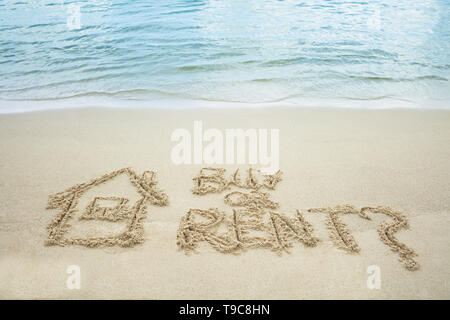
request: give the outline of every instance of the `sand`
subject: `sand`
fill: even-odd
[[[449,247],[450,241],[450,110],[376,110],[281,108],[268,107],[259,109],[130,110],[94,108],[46,111],[0,116],[0,242],[0,299],[87,299],[344,299],[450,299]],[[172,131],[178,128],[192,129],[194,120],[201,120],[206,128],[280,128],[280,166],[282,178],[273,190],[264,190],[277,205],[273,219],[295,219],[301,213],[300,225],[307,226],[305,237],[319,240],[308,245],[294,238],[288,251],[280,254],[266,248],[247,248],[235,254],[222,253],[207,243],[200,243],[196,253],[187,254],[176,245],[180,224],[190,210],[215,208],[231,217],[234,209],[224,201],[227,190],[201,195],[192,193],[194,180],[204,165],[174,165],[170,156],[174,144],[170,139]],[[155,186],[169,197],[166,205],[147,205],[145,216],[139,216],[143,239],[124,247],[119,246],[87,248],[82,242],[47,246],[48,227],[59,213],[58,208],[47,209],[49,197],[73,186],[91,181],[122,168],[131,168],[139,181],[154,181],[142,174],[147,171],[155,172]],[[110,232],[123,232],[127,226],[112,208],[103,226],[86,218],[100,210],[92,200],[116,202],[120,206],[137,202],[142,194],[133,189],[133,185],[125,176],[87,190],[79,199],[79,206],[95,211],[76,212],[86,219],[73,219],[67,238],[108,236]],[[386,214],[368,213],[372,220],[363,219],[357,214],[330,214],[313,208],[334,208],[347,204],[360,213],[364,207],[390,208],[402,215],[410,227],[394,231],[397,240],[415,252],[419,269],[410,272],[399,260],[399,256],[380,238],[380,224],[393,222]],[[68,268],[72,265],[80,266],[81,286],[79,290],[67,288]],[[380,267],[381,289],[368,289],[368,268]],[[345,236],[342,249],[330,235],[330,223],[340,225]],[[239,167],[245,173],[246,165],[217,165],[231,173]]]

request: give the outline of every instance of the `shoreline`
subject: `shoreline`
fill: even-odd
[[[187,110],[88,108],[51,110],[0,115],[0,135],[2,143],[0,197],[0,240],[4,244],[1,249],[0,296],[4,299],[89,299],[345,299],[448,299],[450,295],[448,285],[450,256],[447,249],[450,205],[447,189],[450,178],[450,151],[446,147],[450,141],[450,110],[400,109],[362,109],[269,107],[252,109],[208,108]],[[186,255],[177,248],[176,237],[181,219],[192,208],[204,209],[216,207],[228,214],[233,210],[223,202],[224,193],[199,196],[191,192],[194,178],[205,165],[176,165],[171,162],[171,132],[181,127],[191,131],[195,120],[202,120],[206,128],[276,128],[280,129],[280,168],[283,172],[282,180],[270,194],[270,199],[280,203],[278,211],[292,218],[298,208],[313,228],[313,235],[320,240],[314,248],[295,241],[291,251],[280,256],[266,249],[249,249],[237,255],[219,253],[204,243],[196,254]],[[74,185],[87,182],[128,166],[139,175],[148,170],[156,170],[157,187],[168,194],[168,206],[150,206],[143,222],[144,242],[129,248],[116,247],[88,248],[81,246],[45,246],[48,226],[59,210],[46,210],[47,198]],[[339,215],[362,251],[353,255],[336,248],[326,226],[326,216],[307,212],[311,208],[332,207],[349,203],[359,209],[368,206],[388,206],[404,214],[410,226],[409,230],[399,230],[395,235],[398,240],[415,251],[420,268],[416,271],[406,270],[398,260],[398,255],[379,239],[377,228],[387,217],[375,215],[370,222],[355,215]],[[93,192],[92,196],[121,196],[121,187],[128,194],[132,185],[124,179]],[[79,265],[82,273],[81,290],[69,290],[66,286],[68,265]],[[367,268],[373,265],[380,266],[382,281],[380,290],[367,288]],[[95,235],[98,229],[82,229],[75,219],[73,232],[89,232]],[[247,169],[249,165],[213,165],[231,171],[237,168]]]
[[[392,98],[358,99],[345,98],[337,99],[306,99],[294,100],[286,99],[274,101],[258,102],[225,101],[202,99],[180,98],[168,96],[154,99],[138,99],[102,98],[98,99],[81,97],[77,98],[66,98],[45,100],[0,100],[0,115],[41,111],[81,109],[88,109],[92,108],[101,109],[156,110],[185,110],[210,109],[214,110],[221,109],[231,109],[235,110],[242,109],[269,108],[320,109],[381,110],[450,110],[450,106],[448,102],[435,100],[418,102]]]

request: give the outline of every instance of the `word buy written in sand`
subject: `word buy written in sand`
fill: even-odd
[[[250,248],[267,248],[280,254],[292,247],[294,241],[298,241],[309,247],[315,247],[319,239],[313,236],[313,226],[306,221],[299,209],[293,218],[272,210],[279,208],[279,203],[272,201],[267,193],[261,189],[273,190],[282,177],[280,171],[272,175],[263,175],[260,183],[253,170],[249,168],[245,181],[241,180],[238,169],[228,180],[225,176],[225,170],[220,168],[203,168],[197,176],[193,179],[195,184],[192,193],[199,195],[205,195],[209,193],[218,193],[228,190],[233,186],[250,191],[245,192],[237,191],[228,192],[224,197],[224,202],[233,208],[231,215],[220,212],[217,208],[201,209],[191,209],[182,217],[177,234],[177,243],[180,249],[188,253],[196,250],[200,242],[206,242],[216,250],[223,253],[235,253]],[[386,215],[391,218],[392,222],[384,222],[379,226],[377,231],[382,242],[399,255],[400,262],[409,270],[418,270],[418,263],[412,258],[417,255],[413,250],[397,240],[394,235],[399,229],[408,229],[408,223],[405,217],[401,213],[384,206],[356,208],[351,205],[341,205],[331,208],[318,208],[308,209],[307,212],[327,215],[326,222],[330,237],[337,247],[351,253],[358,253],[360,248],[344,222],[340,219],[340,215],[354,214],[366,220],[371,220],[369,213]]]

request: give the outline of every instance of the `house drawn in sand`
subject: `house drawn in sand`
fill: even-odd
[[[49,196],[47,209],[59,209],[60,211],[47,228],[48,232],[47,245],[81,245],[89,247],[110,246],[116,246],[129,247],[144,241],[143,221],[146,216],[148,205],[164,206],[168,204],[168,198],[165,192],[156,188],[156,174],[152,171],[146,171],[139,177],[131,168],[124,168],[107,174],[85,183],[75,185],[61,192]],[[80,224],[94,222],[110,227],[112,223],[115,227],[113,234],[110,230],[104,235],[100,235],[98,224],[94,229],[94,235],[71,235],[71,230]],[[100,189],[105,185],[113,183],[116,179],[128,180],[133,188],[131,192],[125,190],[120,194],[116,194],[118,188],[113,188],[113,193],[103,195]],[[117,224],[123,226],[117,231]]]

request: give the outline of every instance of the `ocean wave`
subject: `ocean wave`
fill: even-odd
[[[426,3],[416,0],[398,0],[395,5],[386,0],[377,3],[332,1],[321,5],[311,2],[299,3],[249,0],[241,3],[238,9],[232,2],[178,1],[121,1],[83,2],[80,28],[70,29],[67,24],[68,12],[65,2],[43,3],[36,0],[31,7],[23,2],[1,2],[2,18],[0,22],[0,98],[2,103],[9,101],[52,101],[59,103],[68,100],[79,101],[93,97],[101,105],[101,99],[124,101],[138,100],[143,102],[161,99],[178,99],[227,103],[287,103],[300,104],[306,101],[337,101],[373,103],[389,101],[403,102],[442,101],[450,106],[450,88],[448,84],[450,66],[448,37],[450,26],[444,18],[450,4],[441,0]]]

